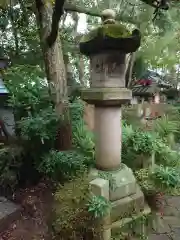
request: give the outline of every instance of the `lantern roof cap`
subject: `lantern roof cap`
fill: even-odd
[[[81,38],[80,45],[80,52],[83,54],[88,56],[93,54],[97,54],[104,51],[113,50],[117,51],[118,50],[127,53],[134,52],[139,48],[141,40],[141,35],[139,30],[135,29],[132,33],[123,25],[115,21],[116,15],[115,11],[114,11],[110,9],[107,9],[102,12],[102,24],[101,24],[86,34]]]

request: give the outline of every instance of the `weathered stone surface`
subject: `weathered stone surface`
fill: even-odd
[[[169,206],[173,207],[177,209],[180,209],[180,197],[174,196],[168,196],[170,197],[165,197],[165,199],[167,206]]]
[[[92,193],[96,195],[97,196],[101,196],[105,198],[107,200],[109,200],[109,181],[101,178],[97,178],[90,182],[90,186]],[[106,215],[106,216],[102,218],[102,229],[104,228],[103,232],[102,230],[101,233],[101,238],[104,240],[110,240],[111,238],[111,231],[110,227],[109,227],[111,223],[110,214],[110,210],[109,210]]]
[[[132,216],[132,215],[137,213],[144,209],[144,196],[142,192],[139,187],[137,187],[136,192],[136,193],[132,195],[121,199],[116,201],[113,201],[112,204],[111,218],[112,222],[114,222],[121,219],[122,218],[126,218]]]
[[[155,234],[153,234],[149,236],[148,239],[149,240],[170,240],[168,236],[164,234],[157,234],[159,235]]]
[[[95,104],[95,105],[99,104],[104,105],[120,105],[129,101],[132,99],[132,91],[128,89],[124,88],[87,88],[81,90],[81,96],[83,100],[90,104]]]
[[[90,182],[90,187],[93,194],[97,196],[102,196],[108,200],[109,200],[109,181],[101,178],[98,178],[94,179],[94,180]]]
[[[121,229],[123,233],[126,228],[127,230],[127,226],[134,221],[138,220],[144,216],[148,216],[151,212],[151,211],[148,205],[145,205],[143,211],[136,213],[130,215],[129,217],[121,219],[117,221],[112,223],[111,225],[112,235],[114,235],[118,233],[120,229]],[[130,229],[132,230],[127,232],[129,233],[126,234],[131,234],[132,236],[132,233],[136,233],[135,232],[139,234],[140,233],[139,231],[143,232],[142,231],[142,224],[140,223],[135,226],[135,229]],[[137,228],[138,225],[141,225],[138,229]],[[129,226],[128,229],[129,230]]]
[[[164,216],[163,219],[164,222],[168,224],[170,224],[168,225],[172,227],[170,228],[173,228],[180,227],[180,218],[175,217],[171,216]]]
[[[157,234],[167,234],[171,232],[171,228],[168,222],[162,221],[164,220],[158,219],[160,220],[156,222],[154,232]]]
[[[176,228],[172,228],[172,232],[169,236],[170,239],[173,240],[179,240],[180,238],[180,226]]]
[[[106,51],[108,52],[103,52],[96,54],[91,55],[90,58],[91,66],[92,72],[91,70],[90,85],[92,87],[107,87],[112,88],[110,87],[119,88],[125,87],[125,83],[126,63],[126,54],[119,51]]]
[[[114,182],[115,188],[115,190],[110,188],[110,200],[113,201],[129,196],[136,193],[137,186],[135,177],[131,169],[126,166],[127,165],[122,164],[122,168],[118,171],[116,171],[112,172],[112,177]]]
[[[20,207],[11,202],[6,199],[1,197],[0,200],[0,231],[2,231],[18,217],[19,217],[21,211]]]
[[[180,217],[180,213],[176,207],[172,206],[165,206],[163,210],[164,215],[169,216],[171,216]]]
[[[115,201],[131,195],[135,194],[137,190],[137,185],[136,180],[132,171],[132,170],[125,165],[123,164],[121,164],[122,166],[119,170],[115,171],[110,171],[106,172],[106,176],[110,181],[110,193],[109,197],[110,201]],[[92,180],[101,176],[102,171],[100,171],[96,169],[92,169],[90,173],[90,180]],[[112,186],[113,184],[113,188]]]

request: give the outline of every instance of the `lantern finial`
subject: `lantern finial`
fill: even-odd
[[[116,14],[114,10],[110,9],[106,9],[102,11],[102,18],[103,24],[114,24],[115,22]]]

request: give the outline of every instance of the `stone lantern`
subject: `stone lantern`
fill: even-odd
[[[83,37],[80,43],[80,52],[90,58],[90,88],[82,89],[82,99],[88,103],[95,105],[95,148],[96,168],[91,171],[91,179],[94,179],[105,174],[113,181],[115,188],[109,188],[109,198],[112,202],[113,208],[111,215],[112,222],[123,215],[125,210],[132,211],[133,203],[138,203],[136,209],[144,207],[144,198],[142,193],[138,187],[134,176],[132,170],[125,165],[121,163],[122,124],[121,117],[121,105],[128,102],[132,99],[132,91],[126,88],[125,77],[127,66],[127,62],[128,54],[134,52],[139,48],[141,39],[140,33],[137,29],[131,33],[123,26],[115,22],[115,15],[114,11],[108,9],[103,11],[102,16],[103,23],[97,28],[93,30]]]

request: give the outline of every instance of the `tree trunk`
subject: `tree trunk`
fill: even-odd
[[[128,64],[126,75],[126,87],[129,88],[130,88],[133,82],[132,79],[133,68],[135,60],[136,53],[134,51],[130,56],[130,58]]]
[[[46,74],[49,85],[50,92],[51,96],[55,96],[53,100],[54,100],[56,110],[59,115],[63,116],[62,118],[61,125],[58,132],[57,139],[57,143],[56,145],[59,150],[67,150],[71,148],[71,126],[69,117],[68,104],[67,89],[67,85],[66,72],[63,57],[62,47],[61,42],[59,38],[57,38],[54,44],[50,47],[48,46],[47,39],[50,33],[51,29],[51,23],[53,10],[50,1],[40,0],[36,0],[36,13],[37,23],[39,30],[39,32],[41,43],[44,59]]]
[[[16,25],[14,21],[14,16],[12,0],[10,2],[10,4],[9,15],[12,27],[12,32],[14,37],[15,49],[15,56],[17,57],[19,54],[19,45],[18,34]]]

